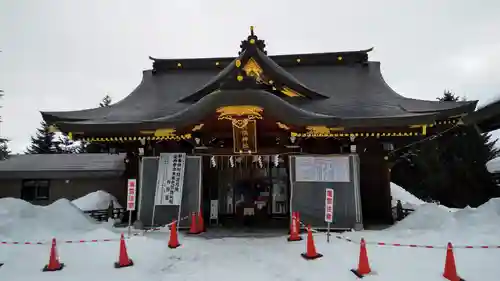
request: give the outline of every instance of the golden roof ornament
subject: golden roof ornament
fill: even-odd
[[[239,53],[240,55],[243,51],[251,49],[255,49],[255,48],[259,50],[265,54],[268,54],[265,50],[266,45],[265,44],[264,40],[261,40],[255,35],[254,30],[254,26],[250,26],[250,34],[247,38],[247,40],[242,41],[240,45],[241,49]]]

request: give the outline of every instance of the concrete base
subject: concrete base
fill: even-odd
[[[355,232],[356,231],[360,231],[364,229],[364,227],[362,223],[356,223],[354,227]]]

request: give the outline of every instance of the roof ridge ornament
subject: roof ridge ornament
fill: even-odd
[[[264,40],[258,39],[254,32],[254,26],[250,26],[250,34],[247,38],[246,40],[241,41],[240,47],[241,49],[239,53],[237,54],[241,55],[244,51],[254,48],[258,49],[265,54],[267,54],[267,50],[266,52],[265,49],[266,45]]]

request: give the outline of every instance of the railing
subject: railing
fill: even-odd
[[[84,211],[84,212],[93,218],[98,221],[106,221],[110,218],[117,219],[123,219],[124,215],[126,211],[124,208],[113,208],[115,209],[96,210]]]
[[[414,211],[414,209],[404,208],[403,208],[401,204],[397,204],[396,206],[392,208],[393,217],[395,221],[399,221],[403,219]]]
[[[500,187],[500,172],[495,172],[497,173],[493,173],[493,179],[496,184],[496,185]]]

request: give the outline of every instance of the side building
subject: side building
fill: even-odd
[[[62,198],[73,200],[95,191],[102,190],[114,195],[121,205],[125,205],[126,195],[126,167],[124,161],[126,155],[94,154],[29,154],[27,155],[14,155],[8,159],[0,162],[0,198],[8,197],[19,198],[37,205],[46,205]]]
[[[158,157],[161,153],[187,153],[181,215],[202,209],[206,220],[225,225],[238,225],[250,220],[256,225],[286,225],[292,211],[300,211],[302,220],[317,227],[325,227],[325,189],[335,189],[334,228],[352,228],[371,223],[391,223],[390,169],[400,150],[411,143],[463,124],[462,118],[475,110],[476,101],[456,102],[441,102],[406,98],[390,88],[383,78],[379,62],[369,60],[370,50],[268,56],[265,41],[257,37],[252,27],[250,33],[241,43],[237,56],[193,59],[166,59],[150,58],[153,62],[152,69],[143,71],[142,80],[135,90],[119,102],[108,107],[65,112],[42,111],[43,120],[75,138],[98,143],[109,149],[127,153],[127,165],[132,177],[139,179],[139,217],[147,224],[165,223],[177,216],[172,208],[154,208],[154,196],[160,171],[165,168]]]

